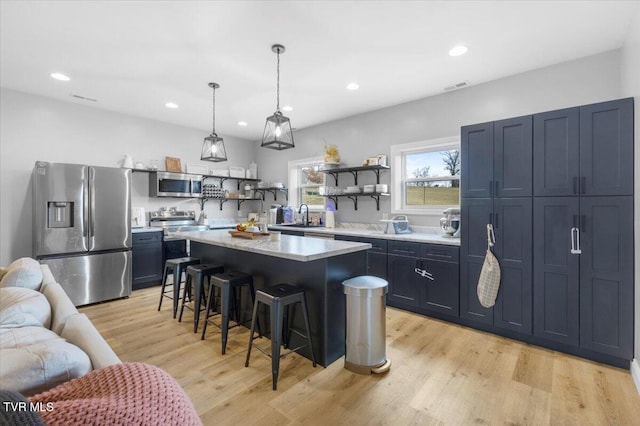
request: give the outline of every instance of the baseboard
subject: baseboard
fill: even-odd
[[[631,363],[631,367],[630,368],[632,377],[639,393],[640,393],[640,362],[638,358],[634,358]]]

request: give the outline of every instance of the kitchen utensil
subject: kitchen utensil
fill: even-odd
[[[381,220],[382,222],[386,222],[387,224],[385,231],[386,234],[404,234],[411,233],[409,227],[408,220],[406,215],[399,215],[387,220]]]
[[[440,219],[440,224],[441,228],[444,232],[446,237],[453,237],[460,228],[460,208],[448,208],[443,212],[446,216]]]

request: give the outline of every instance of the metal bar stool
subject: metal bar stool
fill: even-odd
[[[173,318],[176,318],[178,307],[179,293],[182,276],[182,273],[185,272],[187,266],[198,264],[200,263],[200,259],[191,257],[183,257],[181,258],[169,259],[165,262],[165,266],[163,276],[161,293],[158,311],[160,311],[162,303],[164,297],[167,297],[173,300]],[[173,283],[172,296],[167,295],[172,290],[166,291],[167,279],[169,274],[173,273]]]
[[[224,268],[222,265],[208,264],[197,264],[186,267],[186,278],[183,293],[181,307],[178,321],[181,322],[185,306],[189,309],[193,310],[194,314],[194,333],[196,333],[198,328],[203,298],[205,299],[205,309],[206,307],[206,299],[204,296],[204,281],[205,277],[210,285],[211,277],[215,274],[224,272]],[[193,300],[193,304],[193,308],[186,304],[188,299]],[[193,292],[194,295],[193,299],[191,299]]]
[[[236,290],[243,286],[249,286],[249,295],[253,305],[255,297],[255,291],[252,275],[246,273],[235,271],[231,271],[214,275],[210,279],[206,315],[201,339],[204,340],[209,319],[211,310],[216,307],[214,294],[215,287],[220,288],[221,308],[220,306],[221,322],[220,326],[222,333],[222,354],[226,354],[226,347],[228,338],[229,322],[229,317],[231,313],[232,303],[234,306],[234,311],[236,323],[233,327],[241,325],[240,316],[240,305],[241,307],[239,293],[236,298]],[[259,324],[258,328],[260,336],[262,335]],[[211,322],[213,325],[218,326],[216,323]]]
[[[272,376],[273,390],[277,390],[277,384],[280,358],[309,345],[313,367],[316,367],[316,363],[311,339],[308,313],[305,293],[303,289],[287,284],[278,284],[257,291],[254,304],[251,329],[245,365],[248,368],[252,346],[272,358]],[[257,320],[258,304],[263,303],[270,307],[271,354],[253,343],[255,326]],[[288,320],[288,311],[290,304],[301,303],[306,330],[306,335],[294,329],[289,329]],[[307,340],[306,344],[290,350],[281,355],[280,348],[282,342],[288,348],[289,332],[294,332]],[[283,325],[285,330],[283,337]]]

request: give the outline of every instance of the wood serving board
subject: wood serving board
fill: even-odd
[[[252,239],[256,238],[270,235],[267,231],[266,233],[260,232],[250,232],[234,230],[228,230],[229,234],[233,237]]]

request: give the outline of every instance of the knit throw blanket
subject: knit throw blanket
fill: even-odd
[[[189,398],[181,387],[170,375],[160,368],[142,363],[123,363],[92,371],[84,376],[64,383],[52,389],[28,398],[29,402],[44,408],[39,414],[48,426],[66,425],[203,425]]]

